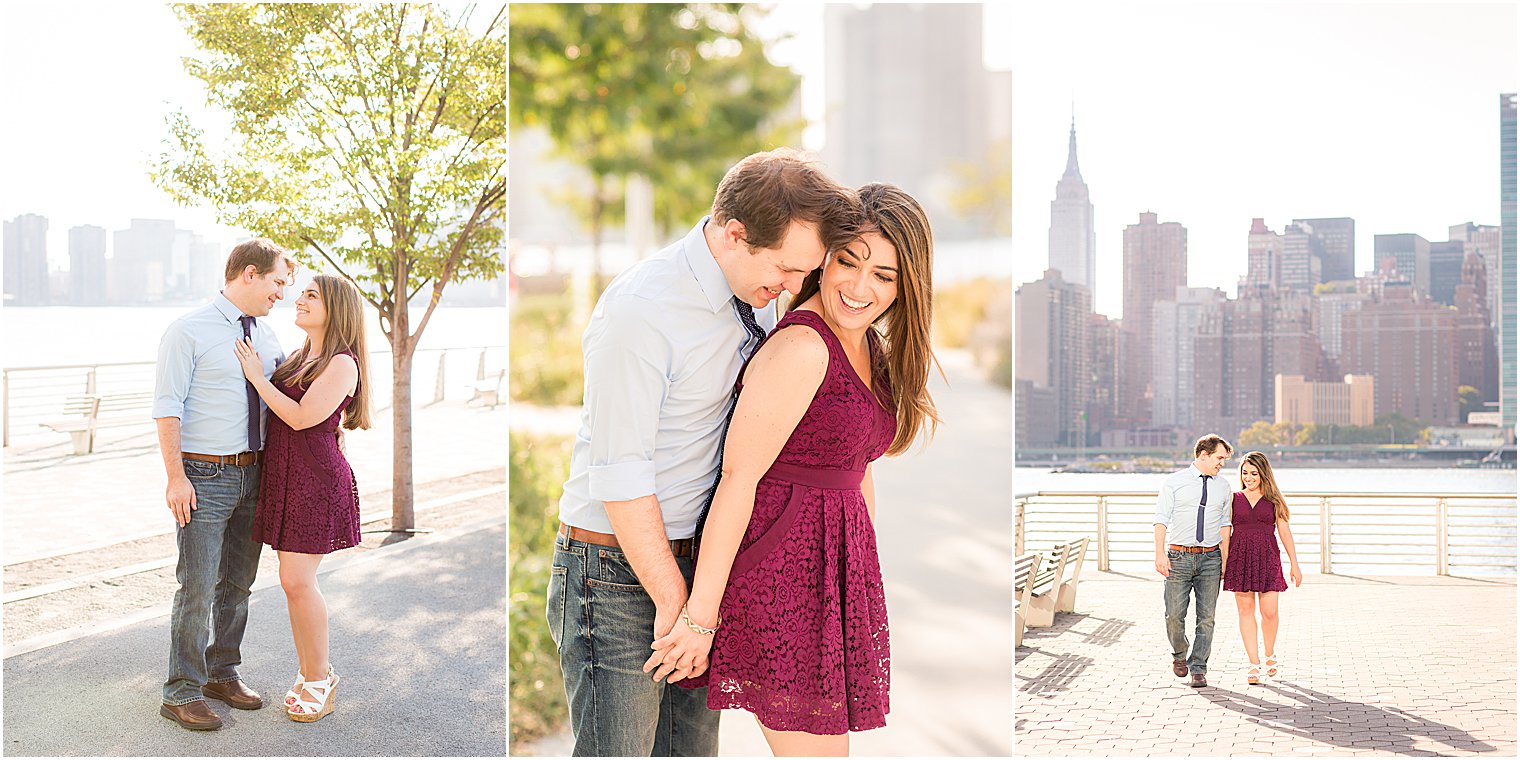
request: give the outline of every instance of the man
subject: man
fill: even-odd
[[[706,688],[686,689],[660,682],[660,675],[695,675],[690,670],[652,676],[642,672],[653,642],[678,624],[692,582],[694,533],[718,471],[723,437],[738,371],[776,320],[771,304],[783,290],[796,293],[806,275],[821,266],[825,254],[852,240],[860,211],[857,197],[789,150],[750,155],[731,168],[719,185],[711,210],[684,238],[620,274],[602,294],[584,334],[585,380],[584,406],[560,509],[561,523],[548,595],[548,619],[564,673],[577,756],[716,756],[718,713],[706,709]]]
[[[177,524],[177,590],[172,604],[170,673],[163,687],[161,714],[190,730],[215,730],[223,723],[203,698],[216,698],[237,709],[259,709],[263,698],[242,683],[238,671],[250,589],[257,571],[261,545],[252,540],[251,532],[258,495],[265,406],[245,378],[233,347],[236,340],[248,336],[266,361],[266,377],[284,357],[272,328],[259,322],[282,297],[296,267],[286,251],[268,239],[255,239],[234,247],[227,262],[224,289],[209,304],[174,321],[165,332],[159,350],[153,411],[167,479],[166,502]]]
[[[1231,446],[1218,435],[1209,434],[1195,442],[1195,460],[1188,468],[1169,477],[1159,492],[1155,516],[1155,568],[1165,578],[1164,595],[1167,631],[1172,650],[1172,672],[1178,677],[1190,677],[1191,687],[1204,687],[1214,625],[1215,609],[1221,586],[1225,555],[1221,548],[1222,530],[1231,526],[1231,485],[1218,474],[1232,452]],[[1196,600],[1196,629],[1191,654],[1185,632],[1186,618],[1190,595]]]

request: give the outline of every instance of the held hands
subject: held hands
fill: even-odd
[[[658,635],[650,648],[655,650],[642,669],[647,673],[655,669],[653,679],[657,682],[663,679],[668,683],[701,675],[708,667],[708,656],[715,636],[710,633],[699,633],[677,613],[677,619],[665,635]],[[660,633],[659,626],[660,618],[657,614],[656,634]]]
[[[263,370],[264,366],[261,358],[257,351],[253,348],[249,339],[240,339],[235,342],[235,351],[245,376],[248,380],[253,381],[264,378]]]
[[[1296,562],[1291,565],[1290,572],[1290,577],[1296,587],[1301,586],[1303,578],[1300,568]]]

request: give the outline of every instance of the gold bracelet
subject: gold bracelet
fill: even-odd
[[[681,618],[688,628],[694,632],[703,635],[714,635],[722,621],[720,613],[717,622],[713,628],[706,628],[695,623],[690,619],[688,606],[684,604],[681,613]]]

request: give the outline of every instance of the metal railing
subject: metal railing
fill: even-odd
[[[0,371],[0,427],[3,431],[3,445],[9,448],[13,425],[19,431],[44,433],[43,423],[60,419],[68,398],[80,395],[153,391],[155,362],[125,362],[77,365],[7,367]],[[417,349],[412,360],[414,399],[424,400],[422,381],[432,378],[432,402],[443,401],[449,388],[459,390],[506,368],[506,346],[467,346]],[[372,396],[375,410],[388,409],[391,401],[392,367],[391,350],[385,349],[370,352],[370,382],[379,392]],[[152,423],[145,414],[144,423]]]
[[[1398,574],[1433,571],[1437,575],[1514,575],[1516,568],[1516,495],[1512,493],[1449,494],[1400,492],[1371,494],[1357,493],[1285,492],[1290,512],[1290,525],[1300,566],[1330,575],[1337,567],[1344,571]],[[1150,565],[1154,560],[1154,532],[1155,492],[1042,491],[1014,496],[1015,554],[1023,554],[1025,546],[1047,547],[1079,535],[1091,535],[1099,570],[1107,571],[1114,564]]]

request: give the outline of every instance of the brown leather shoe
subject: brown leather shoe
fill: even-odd
[[[1200,672],[1196,672],[1191,674],[1190,686],[1194,688],[1204,687],[1208,686],[1205,674]]]
[[[195,730],[215,730],[222,727],[222,721],[202,699],[181,705],[162,704],[160,714],[164,717],[171,719],[186,729]]]
[[[1172,670],[1175,676],[1182,678],[1188,676],[1188,670],[1186,660],[1178,659],[1174,659],[1172,663]]]
[[[204,696],[222,701],[233,708],[245,710],[255,710],[261,708],[264,704],[262,697],[257,693],[247,687],[240,681],[209,683],[201,688]]]

